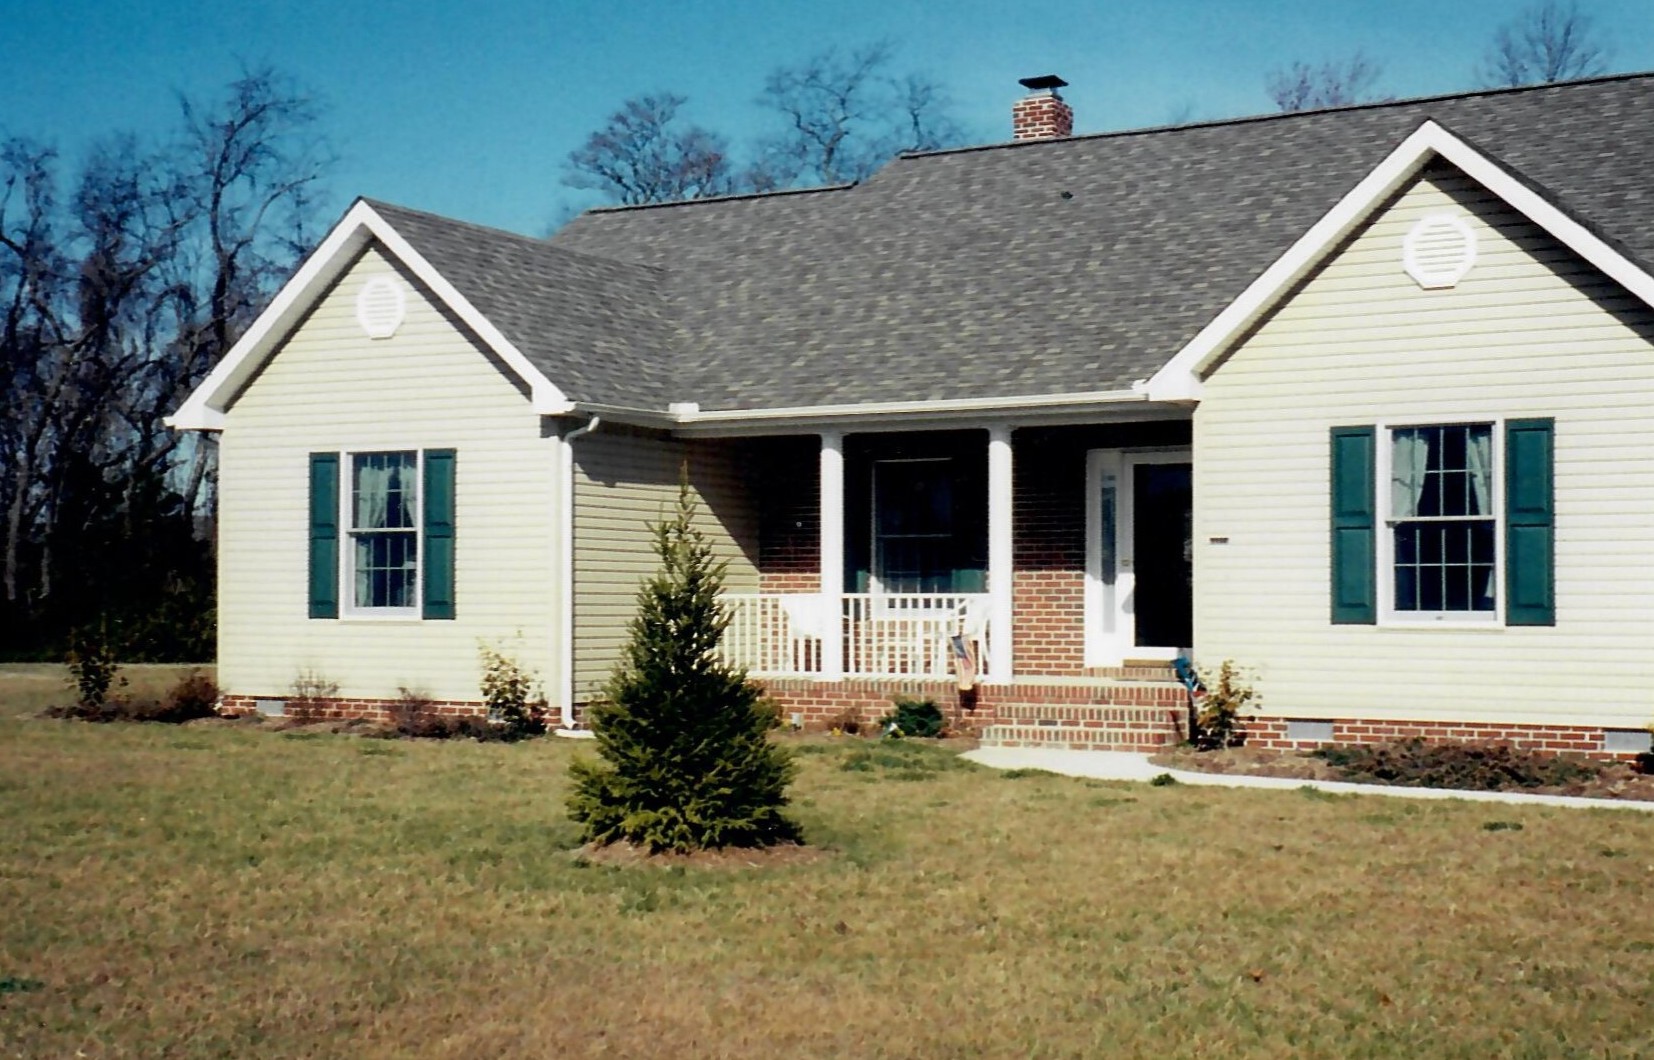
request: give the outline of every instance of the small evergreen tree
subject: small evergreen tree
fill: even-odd
[[[721,660],[716,651],[730,619],[719,600],[726,564],[715,561],[707,537],[694,526],[695,505],[686,480],[680,487],[675,515],[652,527],[661,569],[641,587],[628,645],[607,684],[603,698],[587,709],[602,761],[575,761],[569,810],[590,843],[629,841],[655,852],[762,846],[802,839],[798,826],[785,814],[786,788],[796,768],[788,751],[768,738],[779,717],[744,671]]]

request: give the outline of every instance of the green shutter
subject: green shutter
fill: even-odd
[[[1549,418],[1507,421],[1505,446],[1507,625],[1554,625],[1554,516],[1553,451],[1554,421]]]
[[[339,477],[339,455],[335,453],[311,453],[310,457],[309,478],[309,618],[338,618],[339,604],[339,512],[340,508]]]
[[[425,450],[423,480],[423,572],[422,617],[426,619],[453,619],[455,615],[455,451],[451,449]]]
[[[1332,428],[1331,435],[1331,621],[1336,624],[1372,624],[1376,622],[1375,528],[1375,430],[1372,426]]]

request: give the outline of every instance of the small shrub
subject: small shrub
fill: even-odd
[[[286,706],[285,715],[298,722],[309,722],[321,720],[325,717],[325,701],[336,697],[339,689],[337,682],[331,681],[318,671],[307,669],[300,671],[290,686],[291,696]]]
[[[1378,744],[1326,747],[1310,752],[1338,770],[1340,779],[1391,785],[1493,791],[1566,786],[1595,779],[1604,766],[1579,758],[1518,749],[1505,743],[1431,743],[1417,737]]]
[[[894,710],[880,720],[888,734],[906,737],[931,738],[942,735],[946,720],[933,700],[898,696],[893,699]]]
[[[119,671],[118,652],[106,624],[100,624],[96,630],[85,629],[76,631],[71,637],[71,644],[66,661],[80,706],[93,711],[104,706],[111,688],[115,685]],[[118,679],[120,687],[124,687],[126,683],[124,677]]]
[[[198,670],[191,669],[169,691],[166,697],[164,715],[153,720],[177,723],[217,716],[217,706],[221,691],[214,681]]]
[[[522,668],[514,659],[491,647],[485,645],[480,648],[482,671],[481,691],[488,710],[488,719],[501,727],[503,739],[516,740],[545,735],[547,728],[546,720],[547,708],[545,697],[539,692],[537,676]]]
[[[1169,773],[1160,773],[1149,780],[1150,785],[1156,787],[1175,786],[1179,783],[1177,779]]]
[[[441,721],[430,696],[421,690],[413,690],[404,686],[399,688],[399,698],[387,707],[388,719],[393,730],[399,735],[417,738],[433,735],[432,731]]]
[[[1215,750],[1244,745],[1246,736],[1241,715],[1243,710],[1257,698],[1256,690],[1245,682],[1239,669],[1232,660],[1225,660],[1215,672],[1203,671],[1200,676],[1206,694],[1197,701],[1191,711],[1190,742],[1199,750]]]
[[[833,733],[851,736],[860,736],[868,726],[862,720],[860,711],[855,708],[848,707],[828,721],[828,730]]]

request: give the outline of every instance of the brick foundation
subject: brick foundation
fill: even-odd
[[[798,714],[806,731],[835,728],[848,718],[869,725],[890,712],[895,696],[932,699],[956,731],[978,735],[991,726],[1006,724],[1085,725],[1091,722],[1126,722],[1126,717],[1114,718],[1107,712],[1117,707],[1156,732],[1169,732],[1181,719],[1185,700],[1182,686],[1167,682],[1124,684],[1105,681],[1067,685],[985,685],[964,693],[951,681],[852,678],[837,682],[792,678],[759,679],[780,709],[784,722]]]
[[[286,717],[322,721],[359,719],[380,722],[390,722],[392,708],[399,704],[399,699],[333,698],[310,700],[301,716],[299,703],[291,694],[269,695],[236,695],[224,695],[220,704],[221,712],[234,715],[249,715],[257,712],[256,701],[279,701],[285,703]],[[432,701],[429,710],[441,716],[479,716],[486,713],[486,705],[480,701]]]
[[[1637,752],[1612,752],[1604,749],[1606,731],[1603,727],[1522,725],[1503,723],[1406,721],[1347,719],[1331,719],[1333,739],[1329,741],[1289,740],[1286,735],[1288,719],[1275,717],[1257,717],[1244,720],[1248,746],[1282,750],[1307,750],[1331,744],[1368,744],[1410,738],[1447,742],[1503,742],[1522,749],[1550,752],[1573,752],[1601,758],[1633,759]]]

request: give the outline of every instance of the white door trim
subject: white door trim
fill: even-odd
[[[1085,503],[1086,564],[1085,579],[1085,665],[1089,667],[1119,666],[1125,659],[1174,658],[1181,646],[1142,647],[1135,644],[1135,588],[1132,485],[1135,467],[1148,464],[1192,463],[1191,447],[1163,447],[1159,448],[1091,450],[1087,453]],[[1104,547],[1104,532],[1112,529],[1113,579],[1106,578],[1105,566],[1109,558]],[[1113,526],[1107,528],[1105,506],[1113,513]]]

